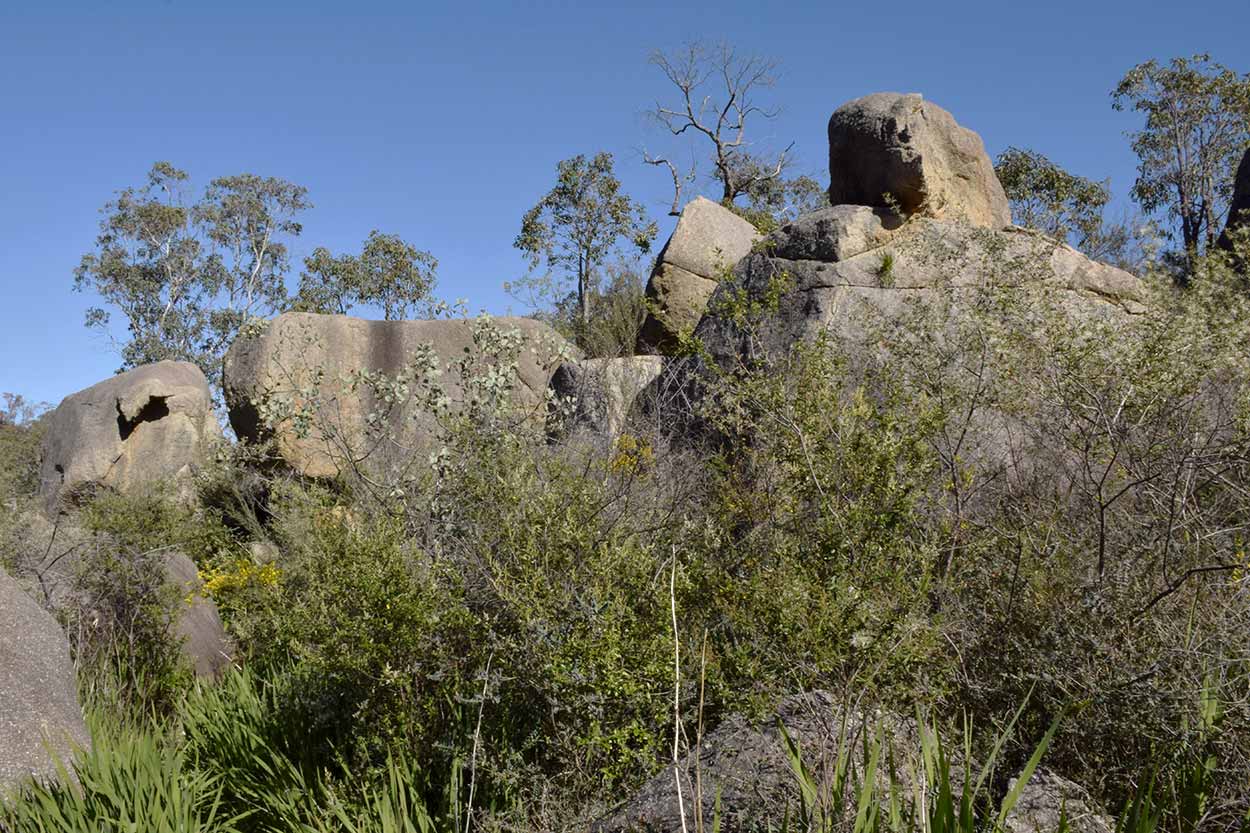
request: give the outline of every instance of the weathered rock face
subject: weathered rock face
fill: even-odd
[[[75,675],[66,638],[54,618],[23,592],[17,581],[0,570],[0,793],[29,776],[44,779],[57,778],[57,767],[48,747],[67,766],[71,765],[76,747],[89,747],[91,740],[78,702]]]
[[[785,818],[793,819],[800,805],[798,786],[777,721],[781,722],[800,749],[804,762],[816,771],[836,759],[845,714],[843,705],[829,692],[817,691],[788,697],[780,705],[775,719],[756,724],[734,714],[704,738],[697,751],[687,755],[679,767],[683,803],[679,807],[675,775],[671,766],[652,778],[635,796],[592,827],[598,833],[675,833],[696,828],[694,820],[699,812],[709,828],[719,796],[721,831],[779,830]],[[868,724],[873,732],[879,723],[889,741],[902,752],[916,748],[903,722],[887,717],[873,717]],[[862,766],[859,739],[866,718],[859,714],[849,714],[845,721],[846,737],[853,739],[849,751],[854,766]],[[701,788],[701,802],[695,799],[696,755]],[[683,825],[682,806],[687,816]]]
[[[1250,228],[1250,148],[1248,148],[1238,167],[1234,184],[1234,192],[1229,211],[1227,224],[1219,240],[1219,245],[1227,250],[1232,248],[1232,234],[1239,229]]]
[[[830,180],[829,195],[831,203],[886,207],[885,193],[898,203],[905,215],[917,214],[997,229],[1011,224],[1009,204],[978,134],[958,125],[950,113],[916,94],[876,93],[847,103],[833,112],[828,125]]]
[[[380,410],[366,386],[352,386],[351,375],[360,372],[381,373],[393,377],[403,370],[419,352],[430,349],[443,367],[464,358],[474,347],[474,320],[374,321],[342,316],[287,312],[270,322],[261,334],[241,337],[229,348],[224,365],[225,395],[232,425],[238,437],[253,441],[273,437],[278,455],[298,473],[312,477],[334,477],[350,460],[359,462],[368,452],[365,436],[370,416]],[[543,402],[553,368],[546,358],[571,347],[548,325],[526,318],[497,318],[491,323],[497,332],[518,334],[525,348],[519,357],[514,397],[518,405],[537,409]],[[392,412],[391,425],[405,453],[410,454],[428,435],[433,423],[421,413]],[[265,419],[265,404],[279,401],[310,418],[304,427],[296,416],[278,413],[275,419]],[[445,373],[438,382],[454,407],[463,392],[456,375]]]
[[[174,551],[166,554],[163,560],[168,581],[179,591],[180,601],[172,626],[172,635],[181,641],[181,654],[199,678],[216,678],[231,665],[234,650],[233,645],[225,631],[215,602],[203,594],[203,586],[194,562],[183,553]]]
[[[1115,828],[1114,820],[1101,811],[1084,788],[1045,769],[1036,770],[1025,786],[1016,804],[1004,820],[1004,829],[1009,833],[1056,833],[1061,829],[1060,818],[1064,819],[1070,833],[1111,833]],[[1017,779],[1012,779],[1008,786],[1008,791],[1014,788]]]
[[[647,286],[646,295],[650,310],[639,333],[636,350],[639,354],[669,354],[676,347],[679,333],[692,331],[705,310],[707,301],[721,276],[749,252],[760,235],[750,223],[718,204],[699,196],[684,208],[672,235],[659,256]]]
[[[640,394],[650,386],[663,371],[666,359],[661,356],[634,356],[630,357],[591,359],[561,364],[551,379],[551,390],[560,400],[571,399],[571,413],[557,415],[558,427],[562,434],[584,429],[594,436],[612,441],[619,436],[633,413]]]
[[[202,372],[191,363],[164,361],[131,370],[67,397],[50,416],[43,445],[40,493],[50,513],[101,486],[125,493],[141,493],[162,482],[183,483],[197,465],[206,459],[212,444],[221,434],[214,415],[208,385]]]
[[[774,281],[783,276],[787,282],[777,311],[759,322],[752,345],[736,323],[716,313],[716,298],[695,332],[717,362],[730,364],[752,351],[783,354],[797,343],[827,333],[855,342],[864,338],[870,323],[898,318],[912,302],[958,301],[960,289],[1041,282],[1058,292],[1065,308],[1078,315],[1129,316],[1143,311],[1146,295],[1142,282],[1127,272],[1090,260],[1063,243],[1018,228],[990,230],[947,221],[916,219],[890,233],[889,244],[861,252],[862,231],[846,232],[842,225],[817,219],[837,207],[802,219],[773,233],[763,247],[740,262],[732,280],[721,285],[720,293],[745,289],[749,297],[762,297]],[[842,252],[857,252],[843,259]]]

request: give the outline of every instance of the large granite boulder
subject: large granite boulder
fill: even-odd
[[[620,435],[635,412],[640,394],[651,387],[664,370],[666,357],[646,355],[628,357],[592,359],[562,363],[551,378],[551,388],[555,398],[554,427],[561,436],[583,430],[592,436],[613,441]]]
[[[888,207],[891,199],[908,216],[915,214],[997,229],[1011,224],[1009,203],[978,134],[957,124],[950,113],[917,94],[875,93],[844,104],[833,113],[828,124],[830,183],[830,203]]]
[[[1239,230],[1250,228],[1250,148],[1247,148],[1238,167],[1234,183],[1234,192],[1230,206],[1226,226],[1218,241],[1220,246],[1225,249],[1231,249],[1233,245],[1233,235]]]
[[[213,442],[220,437],[220,429],[213,411],[211,395],[204,374],[192,363],[165,361],[132,369],[67,397],[49,417],[43,445],[40,492],[48,511],[54,512],[103,486],[124,493],[143,493],[157,484],[174,483],[184,487],[195,467],[206,459]]]
[[[445,395],[449,409],[456,409],[465,394],[454,365],[479,350],[475,340],[496,335],[520,342],[515,372],[506,382],[512,386],[512,402],[541,414],[556,355],[572,349],[549,325],[530,319],[375,321],[337,315],[286,313],[269,322],[261,332],[243,335],[229,348],[224,365],[224,389],[232,427],[239,437],[250,441],[273,440],[277,455],[301,475],[324,478],[337,476],[347,467],[414,453],[435,429],[433,417],[409,398],[394,408],[382,401],[386,394],[360,374],[398,378],[417,358],[430,358],[441,373],[431,382]],[[378,431],[380,419],[386,422],[387,431]]]
[[[68,643],[57,621],[25,593],[16,580],[0,570],[0,794],[27,778],[52,779],[58,776],[56,761],[70,766],[76,749],[89,746],[91,741],[77,697],[77,686]]]
[[[702,197],[698,197],[685,206],[672,235],[659,255],[646,289],[648,312],[637,339],[636,350],[639,354],[671,354],[677,345],[680,334],[691,332],[704,312],[707,300],[723,275],[748,253],[760,236],[752,224],[720,205]]]

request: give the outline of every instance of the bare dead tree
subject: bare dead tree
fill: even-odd
[[[680,103],[671,107],[658,102],[649,115],[676,137],[701,134],[712,144],[714,177],[722,186],[721,202],[728,205],[741,196],[778,179],[786,168],[792,144],[776,155],[752,153],[747,136],[748,124],[758,119],[773,119],[779,114],[779,109],[762,107],[754,98],[757,92],[775,85],[777,62],[752,55],[741,55],[729,44],[710,45],[696,41],[669,55],[657,50],[649,59],[681,93]],[[662,159],[646,160],[651,164],[667,164],[674,176],[675,192],[674,207],[679,204],[682,183],[674,166]]]
[[[652,156],[644,149],[641,154],[645,163],[656,166],[665,166],[669,171],[673,180],[674,190],[674,197],[668,214],[675,217],[680,215],[681,199],[682,190],[686,184],[696,180],[696,170],[693,161],[688,173],[682,174],[676,165],[669,158]]]

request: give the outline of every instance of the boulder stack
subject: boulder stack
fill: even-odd
[[[830,187],[830,203],[899,208],[906,217],[917,214],[938,219],[960,221],[970,225],[998,229],[1012,223],[1008,201],[978,134],[957,124],[950,113],[917,94],[875,93],[844,104],[833,113],[828,124]]]
[[[646,288],[648,311],[637,340],[636,353],[669,355],[676,349],[680,335],[692,332],[704,312],[708,299],[721,279],[750,251],[760,235],[752,224],[720,205],[702,197],[698,197],[685,206],[672,235],[659,255]]]
[[[213,411],[211,395],[204,374],[192,363],[164,361],[132,369],[67,397],[49,417],[43,446],[40,491],[46,509],[52,513],[103,486],[124,493],[143,493],[159,483],[185,484],[195,467],[206,459],[213,442],[220,437],[220,429]]]

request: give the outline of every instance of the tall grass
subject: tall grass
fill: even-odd
[[[245,671],[227,675],[217,686],[197,686],[180,702],[174,720],[158,725],[135,725],[103,712],[94,712],[89,721],[94,741],[92,749],[80,751],[71,765],[59,764],[60,780],[26,784],[0,805],[0,832],[14,833],[440,833],[458,828],[436,820],[426,807],[422,770],[400,755],[389,758],[380,782],[373,784],[310,759],[304,730],[281,705],[276,686]]]

